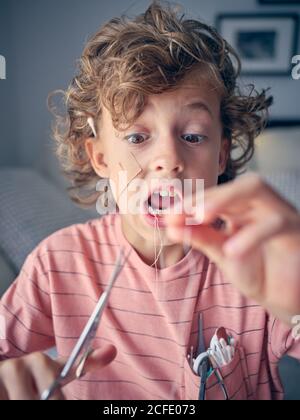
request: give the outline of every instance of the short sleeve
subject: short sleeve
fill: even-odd
[[[27,258],[21,270],[19,275],[0,301],[0,360],[18,357],[37,351],[43,351],[52,347],[55,345],[51,312],[51,303],[49,291],[48,277],[36,252],[34,250]]]
[[[282,356],[287,355],[295,358],[300,360],[300,325],[296,323],[294,327],[290,327],[272,316],[269,321],[269,337],[268,341],[270,357],[272,359],[280,359]]]

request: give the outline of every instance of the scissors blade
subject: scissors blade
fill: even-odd
[[[41,400],[48,400],[58,387],[62,386],[81,353],[84,349],[89,350],[90,344],[94,339],[102,314],[104,310],[113,286],[115,283],[121,271],[131,252],[131,249],[125,258],[122,266],[121,261],[123,254],[123,248],[121,250],[114,269],[109,281],[107,289],[102,293],[96,306],[83,331],[72,351],[62,371],[50,387],[42,393]]]
[[[199,313],[198,326],[198,331],[199,329],[198,336],[198,344],[197,353],[198,355],[202,353],[206,352],[205,344],[204,340],[203,321],[203,314],[201,313]]]

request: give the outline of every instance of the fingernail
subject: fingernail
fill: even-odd
[[[80,379],[85,375],[84,366],[79,366],[76,371],[76,375],[75,373],[76,379]]]
[[[85,367],[87,360],[92,353],[93,353],[93,349],[89,349],[83,356],[76,370],[76,371],[75,375],[77,379],[78,379],[82,378],[85,374]]]

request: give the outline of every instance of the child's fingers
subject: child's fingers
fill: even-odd
[[[36,400],[38,397],[36,389],[32,375],[26,364],[27,363],[23,363],[22,359],[17,359],[12,362],[10,361],[1,363],[1,383],[2,387],[1,396],[5,397],[9,400]]]
[[[106,345],[102,347],[91,351],[84,363],[83,369],[78,377],[78,365],[76,364],[62,385],[63,387],[75,380],[81,378],[88,373],[96,371],[103,368],[112,362],[116,356],[117,352],[116,348],[112,345]],[[53,364],[52,369],[44,369],[44,375],[40,375],[40,365],[32,369],[40,396],[44,391],[48,389],[52,384],[64,367],[67,360],[66,358],[61,358],[54,361],[48,358],[48,364]],[[57,389],[51,399],[64,399],[61,389]]]
[[[65,365],[67,359],[61,359],[53,360],[42,353],[34,353],[22,358],[9,360],[1,363],[0,370],[0,399],[19,400],[38,400],[44,391],[48,389],[54,382]],[[113,361],[117,353],[116,348],[112,345],[107,345],[93,351],[87,359],[81,377],[88,373],[103,368]],[[64,399],[62,390],[58,388],[50,399],[55,400],[60,400]],[[64,386],[76,379],[76,367],[75,367],[63,385]]]
[[[9,399],[6,388],[0,376],[0,401],[5,401]]]
[[[106,345],[106,346],[93,350],[86,360],[85,364],[84,365],[84,369],[81,374],[80,377],[84,376],[86,373],[95,371],[103,368],[112,362],[115,358],[117,354],[117,350],[115,346],[111,345]],[[75,372],[75,376],[77,376],[77,372]]]
[[[53,360],[44,354],[42,353],[36,353],[29,356],[26,360],[27,369],[32,377],[32,380],[34,383],[37,395],[36,394],[36,399],[40,398],[41,393],[51,385],[59,374],[61,370],[61,366],[58,362]],[[51,400],[65,400],[61,389],[57,389],[51,398]]]
[[[109,364],[116,358],[117,350],[115,346],[109,344],[97,349],[91,351],[91,352],[87,358],[84,363],[84,367],[80,374],[80,378],[86,374],[103,368]],[[78,379],[78,363],[73,368],[64,384],[64,386],[76,379]],[[67,359],[61,358],[56,361],[60,372],[64,367]]]
[[[8,395],[3,383],[0,383],[0,401],[7,401],[9,399],[8,396]]]

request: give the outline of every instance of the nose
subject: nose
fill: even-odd
[[[156,149],[150,163],[150,168],[152,172],[155,172],[161,176],[165,175],[170,176],[175,176],[183,172],[184,168],[184,164],[182,154],[180,150],[180,146],[176,144],[176,140],[172,138],[163,139],[158,140]]]

